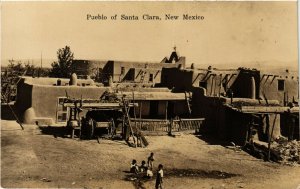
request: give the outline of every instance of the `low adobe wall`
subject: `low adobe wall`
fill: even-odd
[[[52,118],[55,122],[56,118],[56,110],[58,101],[58,97],[66,97],[66,93],[67,93],[69,97],[74,98],[93,99],[99,99],[102,94],[107,90],[110,88],[104,87],[89,87],[67,86],[59,86],[61,87],[54,86],[50,86],[36,85],[38,86],[33,86],[32,91],[32,107],[34,110],[36,117],[43,117]]]

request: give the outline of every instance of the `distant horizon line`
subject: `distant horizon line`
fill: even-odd
[[[227,67],[232,65],[232,68],[244,67],[263,68],[270,65],[273,62],[290,63],[292,62],[296,64],[279,64],[281,65],[276,64],[272,65],[274,67],[278,69],[279,68],[290,68],[294,69],[299,70],[299,65],[297,60],[284,61],[278,60],[265,60],[263,61],[246,61],[241,63],[239,62],[230,62],[232,63],[227,62],[210,64],[212,63],[186,63],[186,67],[188,67],[192,65],[193,64],[197,66],[197,67],[201,65],[202,66],[198,68],[202,68],[208,66],[216,66],[216,68],[220,67],[221,68],[225,66]],[[104,59],[87,59],[77,58],[73,60],[77,60],[98,61],[121,61],[125,62],[126,61],[130,62],[153,63],[160,63],[160,61],[144,61],[128,60],[124,60]],[[24,61],[23,64],[28,63],[25,61],[34,61],[32,62],[28,62],[32,65],[36,65],[36,67],[40,67],[41,58],[30,58],[32,59],[25,58],[21,58],[19,59],[13,59],[15,61]],[[43,68],[51,68],[51,63],[52,63],[58,60],[51,58],[43,58],[42,60],[47,62],[43,62]],[[1,60],[1,67],[4,67],[8,66],[9,62],[8,61],[12,59],[2,59]],[[241,65],[236,65],[239,64]]]

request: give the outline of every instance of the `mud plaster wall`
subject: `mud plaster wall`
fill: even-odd
[[[260,72],[255,70],[240,70],[240,71],[237,77],[231,87],[231,88],[233,92],[233,96],[237,98],[247,98],[251,97],[251,92],[252,94],[251,87],[251,77],[253,77],[255,82],[255,98],[258,99],[259,97],[259,92]]]
[[[206,80],[207,85],[206,90],[207,96],[217,96],[220,94],[225,93],[227,89],[231,87],[237,77],[237,76],[239,72],[238,70],[212,70],[209,74],[208,70],[194,70],[193,73],[193,79],[192,79],[194,88],[195,87],[200,87],[200,82],[205,82]]]
[[[174,91],[178,92],[185,91],[191,91],[193,87],[192,86],[192,82],[193,72],[191,71],[181,70],[177,68],[167,68],[169,69],[163,68],[162,71],[162,75],[161,84],[163,87],[167,87],[171,90],[174,86]]]
[[[238,70],[213,70],[209,72],[206,70],[193,70],[191,69],[183,70],[176,68],[169,69],[162,69],[162,76],[161,85],[166,87],[171,88],[175,87],[174,91],[182,92],[185,91],[192,91],[194,87],[199,87],[201,82],[206,82],[206,90],[207,96],[218,96],[218,95],[226,92],[226,89],[230,88],[235,81],[239,72]],[[226,88],[222,85],[226,82]]]
[[[65,97],[66,95],[66,90],[67,92],[69,97],[74,98],[81,98],[81,94],[83,99],[89,98],[92,99],[97,99],[102,95],[104,91],[108,89],[109,88],[103,87],[87,87],[65,86],[57,87],[55,86],[33,86],[32,89],[32,106],[35,112],[37,118],[38,117],[43,117],[52,118],[55,122],[56,120],[56,112],[58,97]]]
[[[204,94],[206,90],[203,88],[196,87],[193,89],[192,104],[192,113],[193,117],[198,117],[205,118],[203,125],[201,128],[201,132],[210,133],[214,133],[215,135],[217,131],[218,109],[219,105],[208,97],[204,96]]]
[[[74,60],[73,63],[72,67],[75,73],[80,76],[81,75],[87,75],[91,76],[92,79],[99,77],[100,71],[100,70],[104,68],[104,66],[109,62],[107,61],[88,60]]]
[[[248,126],[249,121],[250,123],[250,119],[249,115],[243,114],[232,110],[228,108],[226,108],[224,129],[222,129],[223,133],[220,133],[219,131],[219,136],[222,135],[222,139],[226,139],[225,140],[234,142],[235,144],[243,146],[245,144],[247,136]]]
[[[192,112],[193,117],[201,117],[206,118],[201,129],[201,132],[206,133],[210,133],[217,136],[223,140],[232,141],[239,145],[244,145],[247,137],[248,127],[249,123],[251,119],[250,115],[244,114],[233,110],[222,105],[222,102],[215,97],[204,96],[205,89],[195,87],[193,91]],[[275,114],[269,115],[269,120],[270,126],[268,131],[266,127],[266,120],[264,120],[261,126],[260,125],[262,134],[266,134],[269,132],[271,133],[272,126],[275,118]],[[280,136],[280,117],[281,116],[277,115],[274,128],[273,134],[273,138]]]
[[[286,101],[292,102],[294,96],[294,100],[299,99],[299,95],[298,91],[299,87],[299,82],[297,78],[296,77],[286,76],[273,78],[275,77],[273,76],[268,78],[264,76],[260,83],[260,95],[263,99],[264,97],[264,93],[268,100],[278,100],[280,103],[280,105],[284,105],[284,98],[286,98]],[[284,80],[284,90],[278,90],[278,80]],[[286,97],[283,96],[286,95]]]
[[[127,76],[128,72],[132,69],[134,69],[134,73],[133,80],[137,81],[141,80],[141,76],[140,71],[146,71],[146,73],[144,79],[145,82],[148,82],[150,78],[150,74],[154,75],[153,76],[153,82],[156,83],[160,83],[161,79],[161,71],[163,67],[167,67],[169,68],[174,67],[178,67],[179,63],[146,63],[132,62],[128,62],[114,61],[113,76],[113,81],[121,81]],[[122,68],[123,67],[124,72],[122,75]]]

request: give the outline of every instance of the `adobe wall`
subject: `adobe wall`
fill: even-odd
[[[92,60],[73,60],[72,68],[77,75],[80,76],[85,76],[89,75],[92,79],[96,79],[100,73],[100,70],[104,68],[108,61]]]
[[[260,96],[261,98],[274,99],[279,101],[281,105],[283,105],[287,106],[287,103],[284,103],[284,101],[289,102],[299,99],[299,91],[298,93],[299,87],[299,80],[298,76],[291,74],[287,73],[280,75],[275,73],[271,74],[265,72],[261,74],[262,78],[260,84]],[[284,88],[283,90],[279,90],[278,88],[279,80],[283,80],[284,82]]]
[[[33,85],[35,86],[32,86],[32,106],[36,115],[36,117],[43,117],[52,118],[55,123],[56,121],[56,112],[58,97],[66,97],[66,93],[67,91],[69,97],[74,98],[79,98],[88,99],[88,98],[93,99],[97,99],[102,95],[104,91],[108,89],[107,87],[88,87],[66,86],[59,86],[61,87],[53,86],[42,86],[44,85],[37,86]]]
[[[141,71],[147,71],[144,75],[144,82],[148,82],[159,83],[161,82],[161,72],[162,68],[166,67],[169,68],[177,67],[180,65],[177,63],[156,63],[138,62],[134,62],[116,61],[112,61],[114,62],[113,71],[113,81],[118,82],[125,80],[131,70],[133,70],[133,81],[140,81],[141,79]],[[154,75],[153,76],[153,81],[149,81],[150,77],[150,74]],[[124,70],[124,71],[123,75],[122,73],[122,66]]]
[[[33,85],[40,85],[53,86],[57,86],[58,80],[60,80],[60,86],[68,86],[69,84],[70,79],[60,78],[56,78],[40,77],[36,78],[28,77],[22,77],[22,78],[26,84]],[[84,86],[90,85],[94,85],[94,81],[91,79],[77,79],[77,85],[79,86],[86,85]],[[101,85],[100,83],[99,85]]]
[[[173,92],[174,91],[178,92],[187,91],[191,91],[193,87],[192,88],[192,84],[193,72],[192,71],[177,69],[179,68],[167,68],[169,69],[163,68],[162,70],[161,83],[160,85],[164,87],[168,87],[170,89],[174,88]]]
[[[256,70],[244,69],[239,69],[240,71],[234,83],[230,87],[233,93],[233,97],[238,98],[251,98],[252,94],[253,94],[253,98],[257,99],[259,98],[260,84],[260,72]],[[254,80],[253,84],[252,82],[252,77]],[[254,93],[255,91],[255,95]]]
[[[229,99],[222,97],[213,97],[205,96],[205,89],[195,87],[193,91],[192,112],[193,117],[201,117],[206,118],[200,131],[203,133],[210,133],[218,137],[223,140],[232,141],[239,145],[244,145],[248,135],[249,125],[252,118],[250,114],[241,113],[225,106],[223,104],[227,102],[228,103]],[[271,114],[268,119],[270,127],[267,128],[266,118],[260,125],[259,135],[266,135],[271,132],[273,121],[275,124],[273,134],[273,139],[281,135],[280,122],[280,115],[277,115],[275,122],[274,121],[275,117],[275,114]],[[268,137],[264,136],[259,139],[266,141]],[[254,101],[256,100],[250,99],[244,99],[247,101]],[[269,101],[272,103],[277,103],[279,102],[273,101]]]
[[[219,132],[218,134],[221,138],[225,140],[234,142],[236,145],[240,145],[241,146],[245,145],[247,139],[248,125],[251,120],[251,118],[249,115],[243,114],[228,108],[226,108],[225,111],[225,123],[223,126],[222,131],[224,132]]]
[[[219,94],[225,94],[226,90],[230,88],[235,81],[238,76],[239,72],[238,70],[221,70],[215,69],[209,70],[205,69],[201,70],[197,70],[193,70],[193,74],[192,85],[195,87],[200,87],[200,82],[206,82],[206,92],[207,96],[219,96]]]
[[[220,105],[220,103],[216,101],[212,100],[208,97],[206,95],[206,91],[204,88],[196,87],[193,89],[192,104],[192,113],[193,117],[200,117],[205,118],[203,125],[201,128],[201,132],[206,133],[211,133],[216,134],[218,129],[217,121],[219,116],[218,113]]]
[[[199,69],[184,69],[173,68],[169,69],[162,69],[162,76],[161,85],[166,87],[171,88],[175,87],[175,91],[181,92],[184,91],[192,91],[194,87],[200,87],[200,83],[202,82],[206,83],[206,90],[207,96],[219,96],[219,94],[225,94],[226,90],[232,86],[238,76],[239,72],[238,70],[221,70],[213,69],[215,70]]]

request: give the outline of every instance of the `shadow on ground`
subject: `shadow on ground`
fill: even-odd
[[[44,127],[39,127],[41,131],[42,134],[48,135],[52,135],[56,138],[59,137],[63,138],[67,138],[71,133],[71,129],[66,127],[48,126],[42,126]]]
[[[253,145],[248,144],[244,146],[236,146],[233,142],[221,140],[217,137],[211,134],[204,134],[200,135],[194,135],[208,144],[211,145],[220,145],[226,148],[231,149],[235,151],[243,151],[254,157],[258,159],[262,159],[265,161],[267,161],[267,154],[262,150],[261,150]],[[273,157],[272,159],[271,157],[271,161],[274,161]]]
[[[56,138],[70,138],[71,136],[72,131],[71,127],[63,126],[41,126],[43,127],[39,127],[41,131],[41,133],[47,135],[51,135],[55,137]],[[102,133],[104,133],[103,130],[99,129],[95,129],[94,134],[95,135],[91,138],[87,138],[86,136],[82,135],[80,136],[79,130],[75,130],[75,138],[79,138],[82,140],[97,140],[99,144],[100,143],[99,139],[108,139],[116,141],[120,141],[123,140],[121,136],[117,135],[116,134],[113,138],[109,137],[105,134]]]
[[[224,147],[231,145],[229,141],[226,141],[218,139],[219,138],[214,135],[210,134],[196,134],[195,136],[200,139],[206,142],[207,144],[212,145],[220,145]]]
[[[198,169],[164,169],[165,176],[169,177],[184,178],[192,178],[196,179],[200,178],[221,179],[226,179],[238,176],[242,176],[238,174],[229,173],[221,171],[215,170],[209,171]],[[132,183],[136,189],[143,189],[145,188],[144,183],[153,180],[155,180],[156,176],[156,174],[151,178],[147,177],[145,174],[141,173],[137,174],[138,175],[128,172],[130,171],[122,171],[128,174],[125,176],[124,180],[132,182]]]

